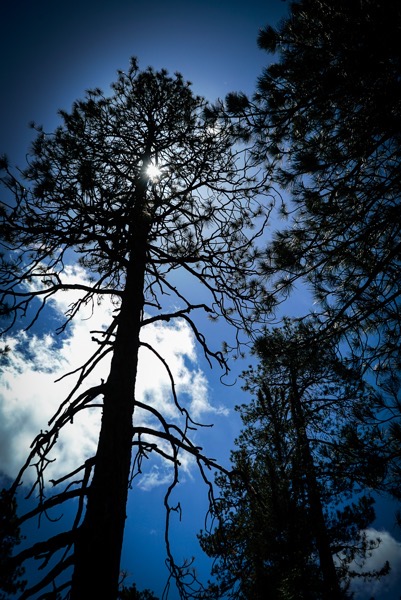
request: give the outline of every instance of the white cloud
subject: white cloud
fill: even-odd
[[[171,473],[166,470],[161,468],[157,465],[153,465],[150,471],[146,473],[141,476],[138,483],[138,487],[144,491],[149,491],[156,487],[167,485],[171,483],[172,479]]]
[[[103,331],[110,321],[114,307],[107,296],[100,305],[87,305],[82,307],[64,335],[57,339],[48,334],[33,335],[21,332],[4,340],[11,348],[8,364],[2,375],[0,383],[0,471],[11,477],[15,477],[26,458],[31,442],[40,431],[48,428],[47,423],[71,389],[77,377],[73,375],[54,382],[67,372],[76,369],[90,357],[96,348],[90,334],[92,330]],[[197,364],[196,345],[192,331],[183,320],[169,326],[161,322],[148,325],[143,330],[142,341],[154,347],[168,364],[176,383],[176,390],[180,401],[196,421],[209,412],[224,412],[223,408],[217,409],[209,403],[207,378]],[[95,452],[100,419],[100,409],[92,409],[79,414],[72,425],[66,427],[56,446],[56,461],[48,466],[48,478],[70,472]],[[147,347],[141,347],[140,352],[136,394],[138,399],[145,400],[161,412],[167,419],[174,420],[180,418],[171,394],[171,382],[165,366]],[[77,299],[80,293],[72,290],[60,294],[52,299],[51,304],[56,316],[60,317]],[[165,482],[167,477],[171,477],[169,467],[161,465],[143,476],[142,488],[147,489]],[[87,387],[99,384],[101,378],[107,379],[109,367],[109,357],[90,374],[86,382]],[[80,267],[67,267],[65,272],[68,283],[74,283],[85,280],[85,273]],[[190,472],[191,459],[180,456],[184,471]],[[134,418],[147,419],[139,410]]]
[[[197,365],[196,349],[194,336],[186,322],[181,320],[171,327],[161,322],[144,327],[141,340],[156,349],[158,353],[167,363],[176,383],[176,391],[183,405],[189,412],[195,420],[210,412],[225,412],[224,407],[215,408],[209,403],[207,378]],[[165,366],[147,347],[141,347],[139,354],[139,368],[136,389],[138,398],[145,398],[168,418],[177,416],[177,411],[170,397],[171,381]]]
[[[380,539],[381,543],[372,553],[367,559],[362,568],[352,563],[350,567],[358,571],[380,570],[384,565],[387,560],[390,564],[391,569],[389,575],[378,580],[365,581],[361,578],[354,579],[351,585],[351,590],[355,593],[354,600],[365,600],[372,597],[383,599],[386,598],[392,598],[396,591],[398,591],[401,584],[401,543],[394,539],[388,531],[379,531],[373,528],[365,530],[368,540],[373,540]]]
[[[16,338],[9,338],[5,341],[11,348],[9,363],[2,376],[0,387],[0,470],[10,477],[15,477],[28,455],[30,444],[40,431],[48,429],[48,422],[55,412],[59,404],[67,395],[71,387],[71,381],[65,379],[57,383],[53,381],[67,371],[70,364],[69,360],[71,351],[69,338],[58,350],[50,337],[29,336],[21,331]],[[57,464],[51,464],[48,468],[49,476],[69,472],[79,465],[81,456],[86,458],[94,453],[98,430],[99,416],[93,413],[80,416],[72,426],[67,426],[60,439],[57,450]],[[28,476],[35,477],[32,469]]]

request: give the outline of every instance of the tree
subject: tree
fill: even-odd
[[[240,117],[245,135],[255,135],[258,141],[256,161],[268,156],[270,176],[283,187],[289,204],[283,202],[282,213],[289,223],[276,233],[267,247],[262,269],[269,280],[267,298],[270,303],[279,297],[283,302],[290,295],[296,283],[302,282],[314,296],[313,314],[320,324],[320,343],[325,344],[327,338],[342,336],[341,350],[348,359],[365,369],[370,382],[374,378],[379,387],[376,407],[359,415],[363,422],[382,422],[382,434],[387,440],[388,471],[392,473],[392,483],[388,477],[385,486],[396,496],[400,483],[399,386],[393,386],[399,377],[401,336],[399,271],[401,255],[400,202],[400,126],[401,122],[400,85],[401,59],[398,42],[401,31],[401,7],[389,1],[357,0],[332,3],[325,0],[301,0],[290,5],[289,16],[275,28],[268,26],[260,31],[258,45],[272,55],[272,62],[259,77],[257,93],[251,101],[242,94],[232,94],[227,98],[230,111]]]
[[[302,279],[315,296],[315,316],[320,319],[322,339],[342,333],[342,351],[369,372],[382,389],[375,410],[360,417],[382,422],[388,448],[388,469],[394,480],[386,485],[395,496],[399,483],[399,395],[394,396],[394,381],[399,377],[401,328],[399,275],[401,258],[400,169],[400,135],[401,117],[400,88],[401,58],[398,41],[401,33],[401,7],[389,1],[357,0],[332,3],[322,0],[303,0],[291,5],[289,17],[275,29],[268,26],[259,34],[259,46],[278,57],[264,72],[260,78],[254,106],[254,130],[259,140],[259,150],[269,154],[276,177],[290,194],[289,225],[277,234],[267,250],[264,268],[275,294],[287,296],[297,280]],[[386,393],[390,381],[392,390]]]
[[[118,597],[119,600],[159,600],[148,588],[140,592],[138,590],[134,582],[130,587],[123,586],[119,592]]]
[[[259,34],[258,45],[272,55],[272,62],[260,75],[257,92],[252,102],[241,94],[229,95],[228,106],[233,112],[244,117],[244,130],[257,136],[259,144],[257,160],[269,156],[273,179],[288,192],[291,203],[282,210],[289,219],[289,226],[278,232],[268,248],[264,268],[270,279],[271,296],[287,297],[296,281],[302,278],[315,295],[315,310],[320,316],[327,335],[342,330],[352,354],[379,369],[400,367],[399,343],[401,331],[399,278],[401,239],[400,191],[401,59],[399,45],[401,30],[401,6],[389,0],[341,0],[335,3],[324,0],[301,0],[290,4],[289,16],[276,27],[266,26]]]
[[[255,350],[260,360],[259,366],[245,373],[246,387],[254,396],[253,401],[239,407],[244,427],[236,443],[238,448],[232,453],[233,469],[231,475],[220,474],[221,497],[212,512],[216,525],[212,532],[201,534],[201,543],[206,552],[217,559],[213,570],[220,581],[219,592],[229,598],[265,598],[267,589],[272,599],[297,598],[336,599],[347,596],[346,589],[352,575],[352,562],[357,557],[363,560],[372,548],[366,537],[359,535],[374,519],[373,501],[368,490],[356,478],[345,471],[340,461],[333,461],[332,446],[336,446],[337,460],[342,453],[349,457],[350,449],[347,444],[340,446],[344,426],[348,428],[355,408],[373,402],[356,373],[346,368],[337,357],[334,345],[318,346],[310,342],[316,334],[313,327],[304,322],[294,326],[287,320],[282,328],[268,332],[256,342]],[[388,564],[380,572],[365,575],[375,577],[387,573]],[[374,438],[375,430],[366,432],[368,445]],[[358,454],[353,452],[353,460],[358,461]],[[383,474],[377,472],[378,481]]]
[[[361,479],[367,485],[374,488],[376,492],[389,494],[397,500],[401,499],[400,489],[401,479],[401,444],[400,403],[401,381],[398,372],[390,372],[385,377],[381,376],[379,386],[372,387],[371,394],[374,401],[366,405],[359,406],[354,417],[342,432],[341,445],[349,447],[349,456],[340,455],[334,446],[332,449],[333,460],[340,461],[351,477]],[[368,428],[374,427],[377,433],[374,442],[366,440],[363,432],[367,425]],[[360,459],[356,463],[352,457],[355,450]],[[378,472],[382,472],[386,476],[377,478]]]
[[[53,295],[69,289],[79,290],[80,298],[70,307],[60,330],[67,328],[83,306],[110,297],[116,310],[106,330],[92,332],[98,348],[76,373],[77,378],[70,395],[62,401],[47,430],[37,435],[27,460],[11,489],[15,492],[28,466],[36,460],[39,501],[37,509],[21,517],[21,522],[73,497],[79,501],[73,528],[22,551],[16,558],[17,563],[36,555],[45,556],[47,565],[55,552],[64,549],[62,557],[38,584],[25,591],[24,599],[50,584],[59,592],[70,589],[71,600],[87,597],[116,598],[129,482],[131,477],[131,452],[134,447],[133,468],[140,470],[141,460],[153,452],[171,462],[175,475],[164,502],[170,515],[169,496],[178,480],[179,452],[191,452],[207,481],[204,469],[214,466],[189,439],[189,431],[196,426],[185,408],[181,406],[171,379],[172,395],[185,424],[178,426],[135,396],[138,351],[141,344],[160,359],[172,380],[170,369],[157,349],[140,342],[140,330],[151,323],[182,319],[190,326],[208,361],[214,360],[226,369],[224,354],[210,346],[191,315],[201,312],[213,318],[222,316],[235,326],[240,324],[248,308],[259,301],[259,284],[252,280],[255,256],[252,243],[262,233],[266,217],[253,192],[264,183],[256,181],[248,164],[246,147],[234,148],[236,138],[229,120],[217,122],[203,116],[206,101],[194,95],[179,73],[171,78],[166,71],[139,70],[135,59],[126,73],[120,71],[109,98],[99,90],[88,91],[85,100],[74,102],[71,112],[61,111],[62,124],[50,135],[39,127],[21,183],[4,158],[2,180],[8,194],[1,213],[5,251],[1,264],[1,296],[11,328],[23,316],[31,327]],[[81,411],[101,405],[102,419],[96,455],[52,483],[61,490],[46,498],[44,491],[45,469],[61,429]],[[109,355],[111,360],[108,378],[85,390],[85,379]],[[73,259],[88,273],[89,281],[71,284],[65,280],[66,265]],[[156,423],[152,428],[131,422],[135,411],[148,411]],[[189,293],[179,291],[176,274],[180,269],[191,281]],[[169,564],[174,575],[180,572],[169,551]],[[56,583],[72,566],[72,580]],[[207,301],[196,300],[200,289]],[[92,570],[96,564],[96,579]]]
[[[2,489],[0,493],[0,599],[4,600],[12,595],[24,589],[26,581],[20,580],[25,571],[20,567],[14,567],[12,556],[16,546],[21,543],[21,535],[16,512],[16,504],[14,496],[6,489]]]

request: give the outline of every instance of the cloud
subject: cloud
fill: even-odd
[[[2,374],[0,389],[0,470],[11,478],[15,477],[27,457],[31,443],[40,431],[48,429],[47,423],[70,390],[72,384],[67,378],[55,384],[54,380],[66,372],[70,365],[70,338],[58,349],[55,342],[49,335],[42,337],[37,335],[29,336],[23,332],[19,332],[18,337],[5,339],[11,349],[7,367]],[[79,416],[73,426],[67,426],[60,438],[56,454],[58,464],[52,463],[48,468],[49,478],[71,471],[80,464],[80,459],[89,457],[94,453],[98,432],[99,416],[92,410],[90,414]],[[27,479],[32,480],[35,474],[33,468],[27,472]]]
[[[31,442],[40,431],[48,428],[47,423],[74,385],[77,374],[55,381],[66,373],[75,370],[90,357],[96,348],[89,332],[105,330],[115,308],[107,297],[99,304],[87,304],[82,306],[64,334],[58,337],[43,331],[33,334],[19,331],[3,340],[11,349],[0,383],[0,471],[14,479],[27,456]],[[187,323],[181,320],[172,325],[160,322],[151,324],[143,328],[142,341],[156,349],[166,362],[175,380],[177,394],[181,403],[196,420],[211,412],[225,412],[224,408],[215,408],[210,404],[207,378],[198,365],[194,336]],[[95,453],[100,423],[100,410],[96,408],[80,412],[73,424],[66,427],[57,443],[54,455],[57,461],[48,465],[48,478],[57,477],[74,469]],[[152,405],[168,419],[178,423],[181,416],[173,401],[170,378],[165,366],[146,346],[140,349],[136,393],[137,398]],[[48,319],[42,323],[47,327],[55,321],[59,323],[63,315],[79,297],[77,291],[66,291],[51,299],[51,308],[45,314]],[[162,463],[143,475],[141,487],[146,490],[164,483],[170,475],[170,468]],[[101,379],[106,379],[109,370],[110,358],[106,357],[87,378],[86,387],[99,384]],[[65,271],[66,282],[73,283],[86,280],[85,272],[79,267],[67,266]],[[189,472],[192,464],[190,457],[180,456],[184,471]],[[138,410],[134,418],[144,423],[150,418]],[[34,479],[35,474],[33,468],[24,480]]]
[[[365,600],[372,597],[383,599],[388,598],[393,598],[396,591],[399,591],[401,580],[401,543],[394,539],[388,531],[379,531],[373,528],[365,530],[368,540],[373,540],[380,539],[381,543],[372,553],[361,568],[353,563],[349,566],[357,571],[380,570],[387,560],[390,564],[391,569],[389,575],[378,580],[365,581],[361,578],[354,579],[350,589],[355,593],[354,600]]]
[[[138,487],[144,491],[149,491],[156,487],[167,485],[171,483],[171,473],[157,465],[154,465],[149,472],[142,475],[138,483]]]
[[[196,345],[193,333],[185,321],[181,320],[174,325],[167,325],[161,322],[144,327],[141,340],[156,349],[158,353],[167,363],[176,383],[176,391],[183,405],[195,420],[210,412],[227,413],[225,407],[213,407],[209,401],[208,384],[206,376],[197,365]],[[147,347],[141,347],[139,354],[139,365],[136,389],[138,398],[145,398],[168,418],[177,416],[177,410],[172,402],[166,402],[166,396],[170,395],[171,381],[165,366]]]

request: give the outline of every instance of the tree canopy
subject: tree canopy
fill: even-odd
[[[270,277],[269,293],[286,297],[297,280],[302,278],[313,291],[317,302],[315,309],[328,331],[342,331],[352,353],[384,370],[392,362],[399,369],[400,307],[400,127],[401,121],[400,58],[401,12],[399,4],[390,1],[344,0],[334,3],[323,0],[301,0],[290,5],[289,16],[275,28],[269,25],[260,31],[258,42],[261,48],[272,54],[272,60],[260,76],[254,99],[250,101],[242,95],[230,95],[228,105],[233,112],[248,116],[246,129],[256,135],[259,143],[258,158],[268,157],[273,169],[273,180],[280,183],[292,200],[283,210],[289,221],[288,227],[280,229],[268,249],[264,269]]]
[[[399,5],[388,1],[376,2],[369,0],[331,3],[324,0],[302,0],[291,5],[289,17],[276,28],[267,25],[259,34],[259,46],[277,58],[261,74],[253,105],[242,97],[231,99],[236,112],[251,113],[259,151],[269,158],[274,179],[280,182],[290,201],[283,211],[289,224],[279,230],[268,245],[262,268],[269,279],[269,294],[286,298],[296,282],[302,281],[314,295],[313,317],[320,324],[321,344],[330,336],[339,340],[339,349],[347,359],[357,364],[382,387],[375,411],[360,415],[363,421],[376,419],[392,426],[385,426],[386,444],[393,449],[388,455],[393,491],[399,484],[399,422],[400,318],[400,163],[400,137],[401,125],[400,82],[401,59],[398,40],[401,32],[401,11]]]

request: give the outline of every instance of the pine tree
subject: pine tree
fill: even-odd
[[[335,599],[347,596],[347,587],[351,577],[350,565],[356,557],[363,561],[370,549],[368,540],[359,534],[374,520],[373,501],[367,488],[346,472],[338,458],[343,453],[349,457],[347,442],[342,446],[339,442],[357,407],[369,403],[370,398],[356,373],[346,368],[337,357],[333,346],[317,346],[313,343],[314,329],[305,323],[293,325],[288,320],[282,329],[273,330],[259,339],[255,348],[261,364],[245,373],[246,389],[253,393],[253,401],[239,407],[244,427],[232,454],[233,474],[218,476],[222,496],[214,511],[214,529],[201,535],[201,543],[205,551],[216,559],[214,570],[220,585],[210,590],[237,599],[270,597],[280,599],[298,598]],[[369,573],[372,577],[383,575],[388,571],[388,564],[378,573]],[[366,443],[372,442],[375,432],[366,431]],[[333,460],[331,449],[335,444],[337,452],[337,461]]]
[[[21,542],[21,535],[16,508],[16,502],[13,494],[4,488],[0,493],[0,600],[6,600],[24,589],[26,583],[22,578],[24,574],[23,568],[14,565],[13,556],[15,549]]]
[[[315,313],[319,314],[328,334],[340,331],[354,356],[379,369],[400,369],[400,309],[401,211],[400,204],[401,57],[399,43],[401,32],[401,9],[399,3],[388,0],[341,0],[334,3],[327,0],[302,0],[290,4],[288,16],[275,28],[268,25],[259,33],[259,46],[271,55],[270,62],[259,78],[257,92],[252,102],[241,95],[230,95],[228,104],[231,110],[244,117],[245,129],[258,138],[258,159],[269,158],[274,181],[284,188],[288,202],[282,210],[289,220],[288,227],[278,231],[268,248],[264,268],[270,279],[269,294],[287,297],[297,280],[302,279],[315,296]]]
[[[38,476],[39,504],[37,510],[21,517],[21,522],[73,497],[79,501],[74,528],[19,553],[16,562],[41,554],[48,561],[59,549],[66,549],[60,561],[43,577],[42,582],[24,591],[24,599],[50,584],[61,591],[69,590],[69,583],[56,583],[73,566],[70,598],[79,600],[91,597],[116,598],[131,467],[153,452],[173,463],[175,484],[178,480],[179,452],[190,451],[201,469],[212,464],[189,439],[189,433],[196,425],[180,403],[172,380],[172,394],[184,421],[182,428],[136,397],[135,386],[141,329],[152,323],[183,319],[190,327],[208,361],[216,361],[224,370],[227,366],[221,351],[211,348],[192,316],[198,313],[225,318],[236,327],[260,294],[257,282],[251,280],[255,255],[252,244],[264,228],[265,216],[253,193],[259,186],[247,164],[246,147],[232,148],[236,138],[230,123],[204,118],[205,100],[192,94],[190,85],[178,74],[171,78],[166,71],[140,70],[134,58],[127,72],[120,72],[109,97],[100,90],[89,90],[85,99],[74,103],[71,112],[60,111],[62,123],[51,135],[39,128],[21,182],[4,158],[2,181],[6,191],[1,213],[5,249],[0,268],[0,295],[10,327],[24,318],[27,329],[41,316],[42,310],[54,295],[70,288],[80,292],[80,298],[69,308],[60,331],[64,330],[84,306],[110,297],[116,310],[105,331],[95,332],[96,350],[78,372],[77,382],[67,399],[60,399],[60,406],[45,432],[39,434],[12,490],[16,490],[30,464],[35,461]],[[44,493],[44,471],[61,429],[81,411],[101,403],[102,421],[96,455],[54,483],[57,491],[49,498]],[[95,386],[85,390],[85,380],[95,366],[111,354],[110,372]],[[65,280],[66,265],[75,260],[88,275],[88,281],[71,284]],[[135,410],[151,413],[156,427],[135,425]],[[190,282],[187,293],[178,289],[176,272],[183,272]],[[157,348],[150,348],[172,376]],[[199,289],[207,299],[204,303],[198,301]],[[171,556],[170,569],[179,576]],[[132,447],[136,453],[131,464]]]

